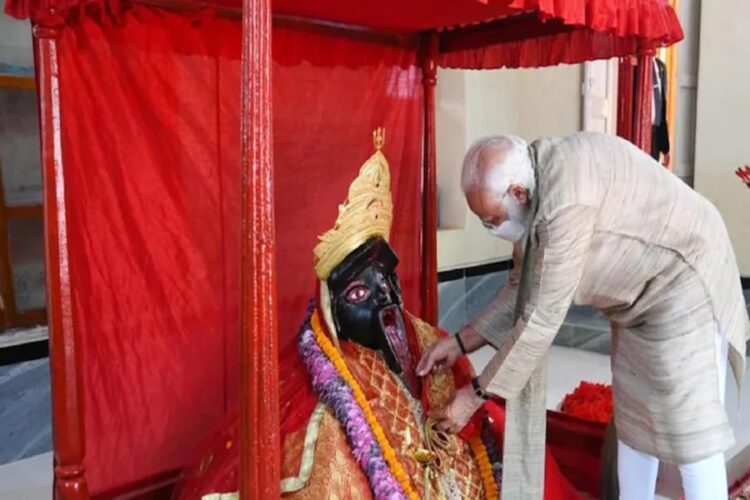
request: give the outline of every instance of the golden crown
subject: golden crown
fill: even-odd
[[[321,280],[327,280],[334,268],[342,262],[353,251],[373,237],[381,237],[388,241],[392,220],[393,208],[390,189],[390,175],[388,162],[382,152],[385,140],[385,129],[379,128],[373,132],[373,137],[375,152],[362,166],[357,177],[350,185],[346,201],[339,206],[338,216],[334,227],[319,237],[319,242],[314,249],[314,267],[317,277]]]

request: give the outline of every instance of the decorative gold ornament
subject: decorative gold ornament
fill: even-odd
[[[334,268],[342,262],[353,251],[373,237],[381,237],[388,241],[391,226],[393,207],[390,188],[390,174],[388,162],[382,152],[385,140],[385,129],[379,128],[372,132],[375,152],[362,166],[358,176],[350,185],[346,201],[339,206],[339,213],[334,227],[319,237],[320,241],[314,249],[314,267],[317,277],[321,280],[327,280]]]

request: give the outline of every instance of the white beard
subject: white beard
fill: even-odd
[[[528,207],[521,207],[518,203],[516,199],[511,196],[505,196],[502,202],[502,205],[508,215],[508,219],[499,225],[487,228],[492,235],[513,243],[520,241],[525,235],[527,228],[529,213]]]

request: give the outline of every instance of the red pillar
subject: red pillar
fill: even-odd
[[[242,219],[240,368],[241,372],[240,457],[240,499],[273,499],[280,497],[280,444],[279,429],[277,316],[274,207],[273,191],[271,71],[271,0],[243,0],[242,103]]]
[[[438,39],[437,34],[433,33],[424,37],[421,53],[421,63],[423,76],[424,98],[424,136],[423,159],[423,202],[422,247],[422,318],[432,324],[437,326],[438,318],[437,268],[437,173],[436,164],[435,89],[437,82],[437,71]]]
[[[89,497],[83,462],[85,454],[85,442],[81,399],[83,394],[80,373],[80,359],[77,346],[77,334],[73,320],[67,233],[68,222],[65,201],[65,171],[62,153],[61,124],[59,93],[59,74],[57,46],[62,29],[61,23],[51,21],[49,25],[36,24],[34,30],[40,114],[40,126],[43,178],[45,249],[51,378],[53,447],[54,451],[54,498],[60,500],[81,500]]]

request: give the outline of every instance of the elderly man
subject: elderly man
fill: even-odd
[[[750,330],[736,260],[724,223],[716,208],[643,152],[624,140],[603,134],[583,133],[560,139],[541,139],[530,145],[515,137],[494,137],[480,140],[469,149],[464,162],[461,182],[470,208],[493,235],[514,242],[517,256],[523,251],[523,261],[496,300],[474,321],[452,338],[444,339],[423,355],[417,371],[421,375],[448,368],[462,351],[471,352],[488,343],[498,351],[473,385],[459,389],[449,405],[435,413],[445,429],[460,429],[490,393],[507,399],[503,498],[515,500],[541,498],[546,380],[546,353],[572,303],[596,306],[618,327],[613,340],[613,380],[618,447],[618,472],[621,499],[653,499],[659,460],[679,465],[687,499],[718,499],[727,497],[727,482],[723,452],[734,440],[723,404],[727,357],[739,384],[745,369],[745,345]]]

